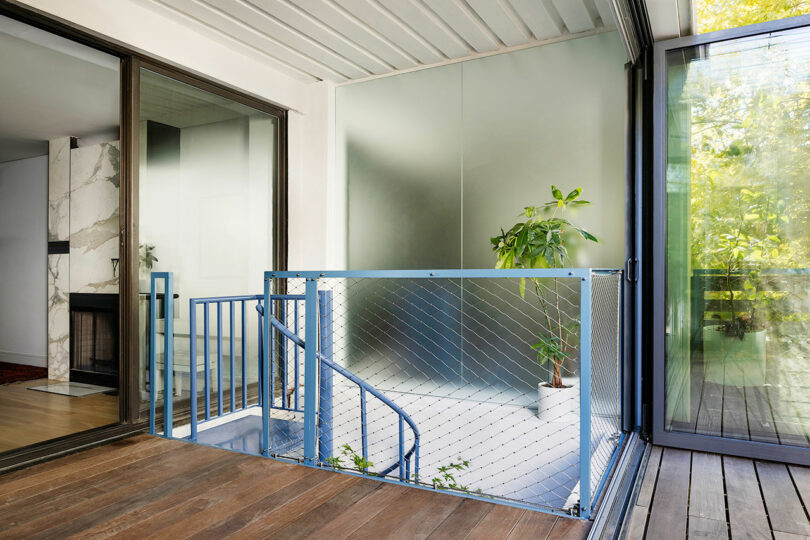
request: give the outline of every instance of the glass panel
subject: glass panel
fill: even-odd
[[[262,293],[256,286],[262,282],[263,271],[273,268],[272,188],[277,171],[278,139],[278,118],[146,70],[142,68],[140,95],[139,221],[140,263],[139,267],[140,363],[139,387],[142,401],[148,400],[148,373],[149,271],[174,271],[174,327],[176,336],[189,334],[189,298]],[[230,309],[226,304],[222,311],[222,378],[217,371],[217,311],[214,305],[210,312],[210,349],[212,388],[216,393],[218,380],[222,380],[226,395],[232,383],[239,390],[244,377],[251,386],[257,382],[257,361],[247,361],[247,373],[241,373],[241,306],[236,303],[234,317],[234,373],[230,373]],[[190,362],[187,339],[176,339],[174,354],[175,398],[188,395]],[[253,304],[245,315],[247,354],[255,360],[258,348],[258,333],[255,310]],[[198,388],[203,389],[203,312],[198,311]],[[157,341],[162,344],[163,305],[161,299],[158,306]],[[162,369],[162,345],[158,345],[158,372]]]
[[[463,268],[488,268],[496,264],[490,238],[512,226],[525,206],[542,204],[551,199],[551,184],[567,193],[577,187],[582,187],[582,198],[591,201],[591,206],[571,209],[567,217],[600,238],[598,244],[570,239],[570,265],[620,269],[624,264],[625,222],[625,76],[622,68],[626,54],[618,33],[612,32],[489,57],[463,63],[464,149],[463,172]]]
[[[119,419],[119,300],[119,169],[120,59],[22,23],[0,16],[0,161],[0,307],[0,453],[21,447],[117,423]]]
[[[810,126],[810,32],[801,29],[676,51],[668,53],[667,140],[667,316],[665,429],[787,445],[809,446],[810,416],[810,351],[807,337],[810,320],[810,239],[807,234],[810,217],[810,154],[806,148]]]
[[[420,71],[339,88],[336,93],[337,125],[338,171],[345,171],[348,199],[348,237],[347,268],[354,269],[458,268],[461,260],[461,167],[462,157],[461,64]]]

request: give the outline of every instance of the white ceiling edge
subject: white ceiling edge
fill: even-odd
[[[694,10],[692,0],[645,0],[648,15],[654,41],[659,41],[691,35],[693,31]]]
[[[7,17],[0,15],[0,32],[52,50],[112,70],[119,70],[120,61],[117,57],[80,44],[74,41]]]
[[[538,40],[510,47],[505,47],[500,49],[473,54],[459,58],[443,60],[443,61],[425,65],[420,65],[377,75],[373,75],[360,79],[349,80],[341,82],[331,83],[336,87],[346,86],[378,79],[396,76],[402,74],[420,71],[479,59],[547,45],[612,32],[618,32],[617,28],[614,26],[609,28],[601,27],[589,31],[572,34],[567,34],[543,40]]]

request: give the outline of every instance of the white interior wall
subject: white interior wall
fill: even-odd
[[[271,205],[272,155],[267,152],[251,152],[253,148],[269,148],[273,145],[274,127],[269,117],[236,119],[180,129],[179,170],[164,171],[153,165],[141,165],[140,243],[154,245],[157,260],[152,270],[175,272],[174,287],[179,297],[175,326],[181,334],[188,331],[188,299],[194,297],[217,296],[260,293],[263,271],[269,267],[272,257]],[[147,292],[145,283],[141,290]]]
[[[46,367],[47,318],[46,311],[47,284],[46,277],[47,260],[48,156],[40,156],[0,164],[0,277],[0,361]]]

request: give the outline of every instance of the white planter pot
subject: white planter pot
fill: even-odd
[[[752,387],[765,385],[766,363],[766,330],[745,333],[742,340],[736,337],[725,335],[720,325],[703,327],[703,352],[705,375],[705,380],[714,383],[740,387],[745,386]]]
[[[579,421],[579,399],[580,401],[578,379],[576,378],[563,378],[563,383],[567,388],[554,388],[548,383],[542,383],[538,384],[538,418],[543,421],[548,422],[563,422],[570,423]]]

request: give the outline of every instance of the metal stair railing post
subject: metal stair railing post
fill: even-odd
[[[196,300],[190,297],[189,302],[189,311],[190,367],[190,440],[197,441],[197,366],[197,354],[196,313]]]
[[[580,480],[580,517],[590,518],[591,508],[591,352],[591,316],[592,306],[591,291],[592,273],[588,269],[581,278],[580,285],[580,341],[579,345],[580,353],[580,454],[579,458]]]
[[[262,358],[260,364],[260,392],[262,412],[262,429],[260,450],[263,455],[269,457],[270,453],[270,369],[271,362],[270,355],[271,348],[270,339],[270,324],[271,314],[269,308],[271,305],[271,279],[268,272],[265,272],[264,281],[264,299],[263,304],[265,312],[263,317],[259,316],[262,324],[261,332],[262,340]]]
[[[320,361],[319,386],[318,435],[318,458],[321,463],[333,455],[333,373],[328,364]],[[333,304],[332,291],[318,291],[319,307],[319,319],[320,353],[321,357],[329,361],[333,361]],[[296,376],[295,384],[298,385]]]
[[[150,343],[149,358],[150,380],[150,412],[149,433],[155,435],[156,401],[156,347],[157,343],[156,334],[156,303],[157,299],[156,284],[158,279],[164,279],[164,420],[164,437],[172,438],[173,393],[173,272],[152,272],[150,279]]]
[[[318,282],[316,277],[306,279],[305,294],[305,339],[304,410],[304,463],[308,465],[315,465],[317,456],[316,451],[317,423],[317,394],[318,376],[317,372],[318,322],[318,299],[317,290]]]

